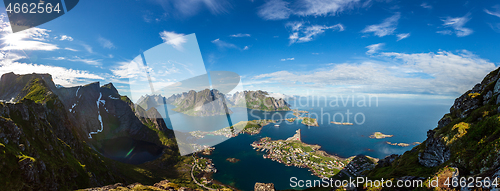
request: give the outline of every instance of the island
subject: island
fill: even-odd
[[[353,125],[353,123],[345,122],[336,122],[332,121],[331,123],[333,124],[340,125]]]
[[[302,113],[305,113],[306,115],[310,112],[306,111],[303,111],[295,109],[293,111],[293,115],[297,117],[295,118],[290,118],[285,120],[289,120],[287,121],[292,122],[296,120],[301,120],[301,123],[307,126],[319,126],[317,122],[317,119],[309,117],[304,117],[303,118]]]
[[[235,163],[240,161],[240,159],[232,158],[227,158],[226,161],[228,161],[232,163]]]
[[[396,143],[386,142],[386,144],[392,145],[394,146],[407,147],[411,145],[417,145],[421,143],[419,142],[415,142],[410,144],[408,143]]]
[[[235,137],[240,133],[245,133],[250,135],[254,135],[260,133],[262,127],[267,125],[271,123],[276,123],[276,120],[264,119],[260,120],[244,121],[241,121],[236,124],[232,126],[217,130],[218,131],[205,132],[207,131],[194,131],[188,132],[194,137],[199,138],[203,138],[208,135],[215,135],[224,136],[229,138],[231,137]]]
[[[303,116],[302,121],[301,123],[307,126],[319,126],[317,120],[318,119],[308,117],[304,117]]]
[[[307,111],[300,110],[296,109],[291,110],[293,111],[293,115],[295,115],[296,116],[301,114],[302,113],[310,113]]]
[[[319,150],[321,146],[317,145],[310,145],[302,142],[301,139],[300,129],[297,130],[295,135],[285,140],[276,140],[274,141],[267,137],[262,138],[258,141],[253,142],[251,146],[258,151],[267,153],[262,158],[270,159],[277,162],[285,164],[287,166],[295,166],[301,168],[308,168],[315,175],[322,178],[325,177],[332,177],[341,171],[354,157],[351,157],[346,159],[326,153],[325,151]]]
[[[393,137],[393,135],[387,135],[380,132],[374,132],[373,134],[369,136],[369,138],[380,139],[391,137]]]

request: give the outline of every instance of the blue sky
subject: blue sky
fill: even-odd
[[[432,1],[412,0],[408,1],[376,0],[301,0],[295,1],[273,0],[180,0],[162,1],[158,0],[136,1],[82,1],[71,11],[56,19],[32,29],[12,34],[3,6],[1,13],[1,53],[0,74],[9,72],[22,73],[51,73],[57,83],[67,86],[80,85],[95,81],[103,83],[113,82],[122,94],[130,95],[129,77],[120,70],[143,52],[164,42],[173,48],[186,46],[178,40],[195,33],[206,71],[230,71],[241,75],[244,89],[259,89],[293,95],[320,94],[347,94],[351,93],[374,94],[384,96],[448,98],[455,97],[469,89],[500,63],[499,45],[500,41],[500,3],[493,1]],[[177,58],[176,62],[185,63],[187,58]]]

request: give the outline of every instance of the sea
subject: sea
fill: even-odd
[[[436,128],[438,120],[447,113],[454,100],[448,99],[433,99],[379,98],[375,100],[362,102],[358,99],[349,101],[334,99],[329,99],[289,100],[291,108],[309,112],[306,116],[318,119],[319,126],[306,126],[297,121],[293,123],[286,122],[282,119],[292,117],[292,111],[267,112],[240,108],[230,108],[233,112],[230,117],[230,124],[235,124],[239,121],[261,119],[271,119],[278,120],[276,124],[272,123],[263,127],[260,133],[255,135],[242,134],[232,138],[220,138],[216,135],[211,135],[213,140],[222,141],[214,144],[215,150],[211,155],[205,157],[212,159],[218,171],[212,175],[214,179],[224,184],[246,191],[253,190],[256,182],[267,183],[274,183],[276,189],[305,189],[303,188],[292,187],[290,180],[293,176],[299,180],[319,180],[307,168],[288,167],[284,165],[262,157],[264,153],[256,151],[249,144],[264,137],[269,137],[274,140],[285,139],[294,135],[297,129],[301,130],[302,142],[309,144],[316,144],[321,146],[321,150],[344,158],[362,154],[377,158],[383,158],[392,154],[402,154],[415,146],[413,142],[423,142],[426,138],[426,131]],[[163,116],[170,116],[165,119],[167,124],[175,130],[180,131],[190,131],[202,129],[208,131],[226,127],[228,123],[227,116],[195,117],[172,111],[173,106],[169,105],[168,115],[158,107]],[[368,137],[375,132],[381,132],[394,137],[380,139],[375,139]],[[397,143],[407,143],[411,146],[405,147],[386,144],[386,142]],[[332,121],[353,123],[353,125],[338,125],[330,123]],[[226,161],[227,158],[238,158],[239,162],[233,163]]]

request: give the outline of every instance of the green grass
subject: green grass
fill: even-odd
[[[28,85],[23,88],[22,92],[27,94],[21,99],[27,99],[37,102],[35,103],[40,103],[45,101],[48,99],[50,99],[49,96],[52,92],[47,87],[44,80],[39,78],[34,78]]]
[[[126,103],[130,104],[133,102],[126,96],[120,96],[120,98],[121,100],[126,102]]]

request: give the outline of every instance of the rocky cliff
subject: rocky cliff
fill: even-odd
[[[387,162],[366,173],[370,177],[376,178],[413,176],[414,177],[431,177],[446,171],[450,167],[456,168],[462,177],[477,176],[498,176],[500,172],[500,90],[499,69],[491,72],[479,83],[456,99],[450,109],[450,113],[444,115],[435,129],[428,131],[426,140],[421,144],[406,152],[400,156],[391,155]]]

